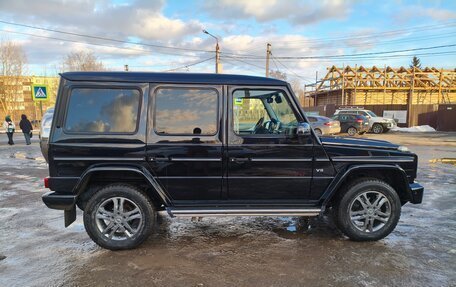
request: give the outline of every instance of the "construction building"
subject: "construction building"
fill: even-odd
[[[54,106],[59,82],[59,77],[31,76],[0,76],[0,116],[2,123],[6,115],[10,115],[13,121],[17,123],[20,121],[22,114],[26,114],[29,119],[36,125],[41,119],[42,115],[46,110],[48,108]],[[46,85],[49,100],[40,102],[35,102],[32,97],[32,85]]]
[[[443,120],[452,115],[456,126],[456,107],[456,71],[447,69],[425,68],[421,69],[416,67],[408,68],[403,67],[395,68],[387,66],[380,68],[375,66],[371,67],[356,66],[354,67],[348,66],[340,68],[333,66],[328,69],[327,74],[320,80],[313,84],[306,86],[305,98],[300,100],[304,107],[310,103],[315,107],[323,107],[330,112],[340,106],[361,106],[372,110],[382,116],[385,110],[407,111],[407,121],[401,124],[408,126],[426,124],[436,127],[439,119]],[[439,110],[446,110],[454,112],[442,112],[439,117]],[[421,114],[428,114],[427,118]]]

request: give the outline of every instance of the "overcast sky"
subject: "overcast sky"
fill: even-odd
[[[213,72],[215,39],[203,33],[203,28],[219,38],[224,73],[234,73],[264,75],[265,67],[266,43],[272,43],[271,69],[286,72],[290,80],[298,77],[304,83],[312,81],[317,70],[322,75],[328,66],[335,65],[386,65],[397,67],[409,64],[413,55],[419,55],[424,66],[455,68],[456,46],[419,50],[423,48],[456,45],[456,1],[348,1],[332,0],[310,1],[286,0],[220,0],[216,1],[138,0],[44,0],[38,1],[14,0],[0,0],[0,37],[20,43],[23,47],[28,58],[30,73],[37,75],[56,74],[58,65],[69,52],[79,50],[91,50],[110,70],[122,70],[124,65],[128,63],[130,70],[194,72]],[[419,49],[414,51],[385,54],[374,54],[355,57],[337,57],[333,56],[406,50]],[[176,47],[185,49],[160,48],[156,46]],[[93,37],[101,37],[120,41],[109,41]],[[36,28],[13,25],[9,23],[32,26]],[[301,59],[291,59],[282,57],[301,57]],[[84,37],[67,33],[73,33],[92,37]]]

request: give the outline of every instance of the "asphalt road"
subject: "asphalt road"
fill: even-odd
[[[0,138],[0,286],[259,286],[456,286],[456,166],[442,163],[430,163],[433,158],[456,158],[456,147],[433,145],[408,146],[420,156],[418,179],[425,187],[424,203],[420,205],[407,204],[403,207],[401,219],[397,227],[389,237],[377,242],[358,243],[350,241],[337,231],[329,218],[314,219],[309,222],[300,218],[247,217],[221,218],[205,218],[200,222],[192,222],[188,219],[171,219],[163,214],[159,228],[140,248],[131,251],[113,252],[99,248],[86,235],[79,211],[77,222],[68,228],[63,227],[63,212],[46,208],[40,198],[45,191],[41,179],[47,175],[47,165],[41,156],[36,142],[26,147],[18,136],[17,144],[11,147],[6,145],[4,139]]]

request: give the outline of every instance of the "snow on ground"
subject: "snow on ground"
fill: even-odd
[[[392,131],[405,132],[436,132],[436,130],[432,127],[428,125],[422,125],[420,126],[415,126],[407,128],[398,127],[391,129]]]

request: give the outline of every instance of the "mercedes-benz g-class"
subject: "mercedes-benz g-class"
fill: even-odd
[[[112,250],[134,248],[145,240],[153,229],[158,211],[165,210],[172,217],[237,216],[316,216],[331,212],[339,229],[351,239],[361,241],[381,239],[389,234],[398,223],[402,205],[408,202],[421,203],[424,189],[416,182],[417,156],[400,146],[385,141],[337,137],[318,137],[312,129],[289,84],[283,81],[269,78],[233,75],[123,72],[71,72],[62,74],[48,144],[49,174],[44,183],[51,191],[42,196],[44,203],[51,208],[64,210],[65,227],[76,220],[76,206],[83,210],[83,220],[87,233],[98,245]]]

